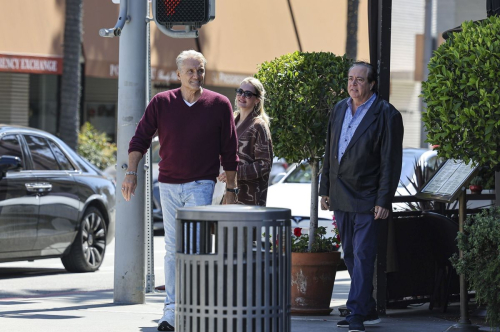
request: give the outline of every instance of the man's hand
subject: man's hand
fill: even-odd
[[[375,220],[380,219],[386,219],[389,215],[389,210],[385,208],[379,206],[375,206],[374,211]]]
[[[121,188],[122,194],[124,198],[126,201],[130,201],[131,197],[134,196],[136,187],[137,187],[137,176],[133,175],[126,175]]]
[[[137,176],[133,174],[130,174],[125,176],[124,180],[121,186],[121,191],[123,196],[126,201],[130,201],[131,197],[134,196],[137,185]],[[137,172],[139,162],[142,158],[142,154],[137,151],[132,151],[129,155],[129,162],[127,171],[132,171]]]
[[[217,179],[222,182],[225,183],[227,181],[227,177],[225,172],[222,172],[218,177]]]
[[[329,197],[327,196],[322,196],[321,201],[321,209],[324,210],[329,210],[330,207],[329,202]]]

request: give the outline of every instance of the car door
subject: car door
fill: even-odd
[[[74,179],[75,169],[70,161],[60,147],[49,138],[25,133],[24,138],[27,144],[33,163],[33,173],[37,176],[38,186],[40,192],[38,229],[37,238],[34,249],[41,250],[43,255],[53,255],[62,253],[72,242],[77,231],[79,204],[77,183]]]
[[[7,133],[0,138],[0,156],[12,156],[20,158],[23,166],[21,170],[15,170],[7,171],[2,177],[0,181],[0,257],[4,258],[15,257],[14,252],[28,251],[33,249],[37,234],[37,227],[39,204],[39,198],[37,192],[33,190],[33,186],[37,183],[36,177],[30,169],[30,162],[25,150],[23,150],[19,135]]]

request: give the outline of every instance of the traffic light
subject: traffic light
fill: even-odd
[[[190,26],[195,28],[199,28],[203,25],[211,21],[215,18],[215,0],[153,0],[154,15],[154,19],[156,23],[170,29],[175,25],[181,25]]]

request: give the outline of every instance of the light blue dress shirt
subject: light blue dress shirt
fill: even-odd
[[[339,163],[347,148],[357,128],[371,106],[376,98],[375,92],[367,101],[358,107],[353,117],[352,114],[352,98],[348,98],[347,104],[348,106],[346,110],[341,133],[339,141],[338,152],[338,159]]]

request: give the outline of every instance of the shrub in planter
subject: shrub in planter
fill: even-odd
[[[493,169],[500,164],[500,153],[497,148],[500,144],[500,78],[500,22],[500,17],[492,16],[480,22],[463,22],[461,32],[455,33],[443,44],[436,50],[428,65],[429,71],[428,80],[422,84],[422,94],[427,106],[423,119],[428,135],[428,143],[441,145],[437,154],[447,158],[462,159],[467,163],[471,160],[483,166],[488,166]]]
[[[274,152],[279,157],[284,158],[289,162],[299,162],[306,159],[310,164],[312,170],[311,197],[311,219],[309,250],[315,238],[315,230],[317,226],[319,160],[323,158],[329,113],[336,103],[348,96],[347,89],[347,82],[348,70],[352,62],[346,56],[337,56],[333,53],[323,52],[303,53],[298,51],[293,53],[284,55],[269,62],[262,63],[256,76],[262,83],[266,90],[266,110],[271,118],[270,130],[272,135]]]
[[[101,133],[93,127],[90,123],[86,122],[82,127],[78,136],[78,144],[77,151],[78,153],[100,169],[103,170],[107,167],[116,163],[116,155],[117,147],[115,143],[109,143],[106,133]]]
[[[500,207],[493,207],[488,209],[484,209],[481,213],[469,216],[464,227],[464,233],[459,233],[458,238],[458,247],[463,251],[463,257],[460,258],[456,255],[452,258],[452,262],[458,273],[463,273],[468,281],[470,290],[476,291],[476,298],[479,303],[487,305],[487,320],[491,327],[500,327]]]

